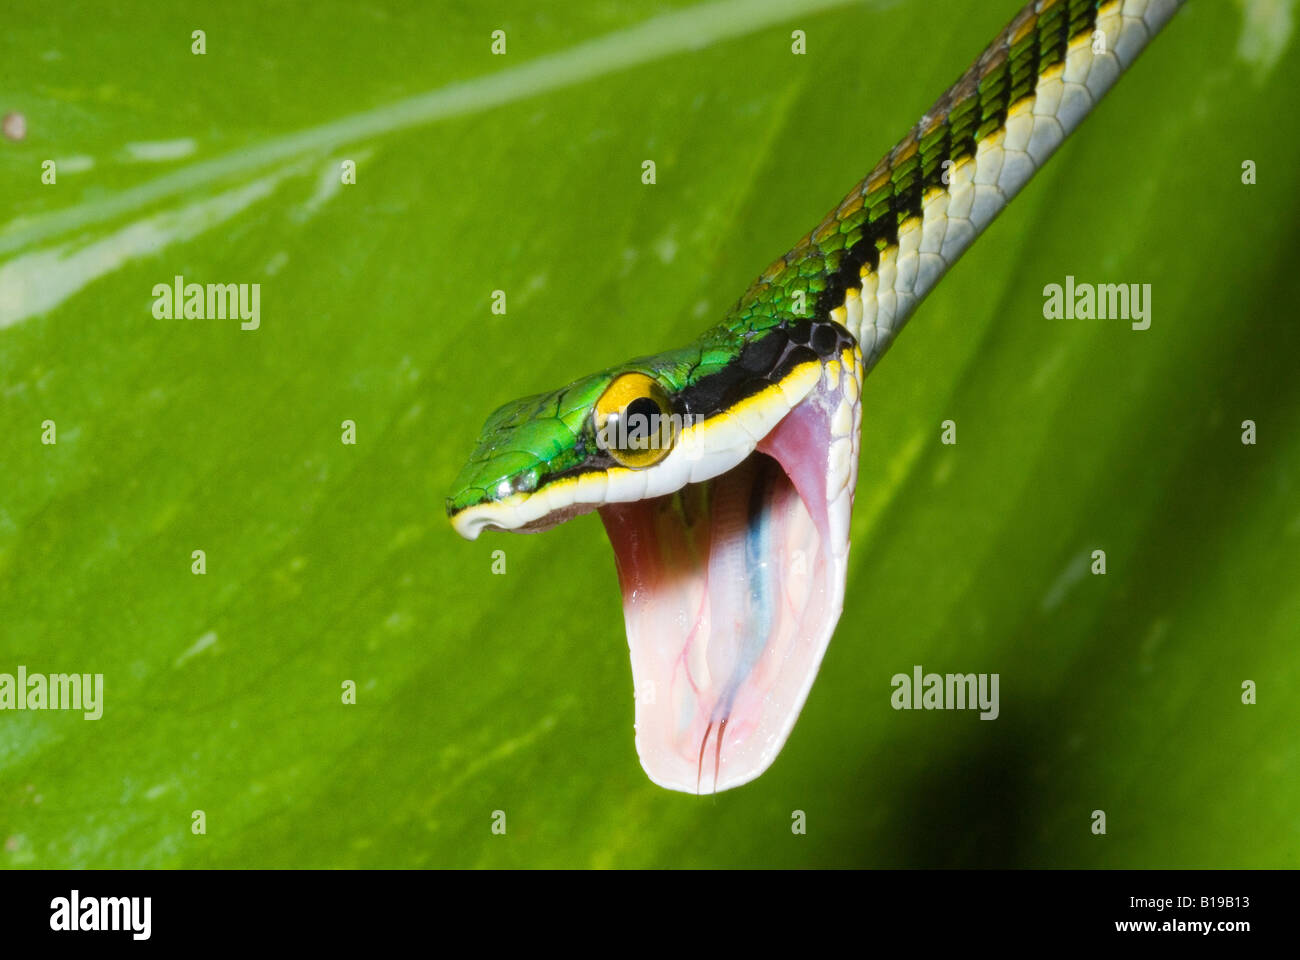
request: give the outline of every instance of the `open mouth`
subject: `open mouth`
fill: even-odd
[[[627,503],[608,503],[599,509],[617,561],[636,695],[636,747],[647,776],[663,787],[693,793],[717,792],[752,781],[774,761],[799,715],[841,611],[848,547],[848,523],[856,464],[857,398],[824,378],[734,468],[703,482],[689,484],[670,494]]]
[[[637,751],[646,774],[662,787],[690,793],[718,792],[759,777],[779,754],[802,709],[842,609],[858,451],[860,356],[849,348],[836,359],[805,366],[762,395],[707,422],[658,467],[603,476],[598,491],[573,482],[561,492],[538,490],[549,498],[540,507],[526,498],[453,520],[470,537],[485,525],[532,532],[597,508],[615,553],[634,679]]]

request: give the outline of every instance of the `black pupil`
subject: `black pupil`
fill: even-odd
[[[633,417],[639,415],[645,418],[646,423],[650,422],[650,418],[660,413],[659,407],[654,400],[648,397],[641,397],[628,404],[626,408],[626,415],[629,420]]]
[[[651,397],[641,397],[629,402],[622,412],[623,420],[629,432],[624,442],[628,450],[641,450],[656,449],[658,445],[657,433],[663,426],[656,421],[661,412],[657,403]]]

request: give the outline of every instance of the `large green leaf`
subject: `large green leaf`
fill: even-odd
[[[485,415],[498,404],[636,355],[687,343],[854,184],[1014,13],[1015,2],[627,4],[223,4],[221,13],[138,2],[29,4],[5,14],[3,110],[26,116],[25,140],[0,140],[0,179],[12,218],[0,241],[0,671],[103,673],[104,717],[50,711],[0,713],[0,863],[12,866],[736,865],[1293,866],[1299,864],[1300,404],[1294,92],[1300,85],[1289,3],[1190,3],[1102,106],[930,298],[864,389],[864,442],[846,611],[803,716],[777,764],[755,784],[707,800],[663,791],[644,778],[633,750],[631,681],[612,557],[594,517],[533,537],[455,538],[441,502]],[[891,677],[913,668],[1000,674],[1001,715],[891,710]],[[154,319],[152,288],[179,275],[196,282],[261,282],[261,329],[243,332],[236,321]],[[1152,284],[1153,324],[1043,318],[1043,286],[1065,279]],[[338,187],[341,161],[357,161],[357,184]],[[808,54],[791,54],[791,30],[807,31]],[[507,32],[507,55],[490,54],[492,30]],[[940,444],[940,422],[952,419],[959,443]],[[342,421],[356,421],[357,445],[340,443]],[[1256,421],[1258,443],[1242,444],[1242,420]],[[507,315],[489,311],[496,289],[507,291]],[[657,184],[641,183],[642,161],[657,162]],[[45,159],[56,160],[57,184],[40,183]],[[190,53],[195,29],[206,30],[206,55]]]

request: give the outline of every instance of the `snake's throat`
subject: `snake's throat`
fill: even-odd
[[[691,793],[707,793],[739,786],[757,777],[772,764],[790,734],[810,690],[842,609],[849,543],[848,530],[856,471],[859,421],[857,373],[847,352],[844,365],[833,361],[816,387],[758,443],[754,452],[732,470],[664,496],[601,506],[600,512],[616,556],[635,686],[636,747],[647,776],[663,787]]]

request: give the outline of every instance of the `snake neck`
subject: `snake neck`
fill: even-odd
[[[730,313],[725,325],[750,337],[806,319],[836,322],[861,345],[864,372],[875,365],[923,298],[1078,125],[1182,4],[1184,0],[1036,0],[1027,4],[960,78],[821,223],[763,272]]]

